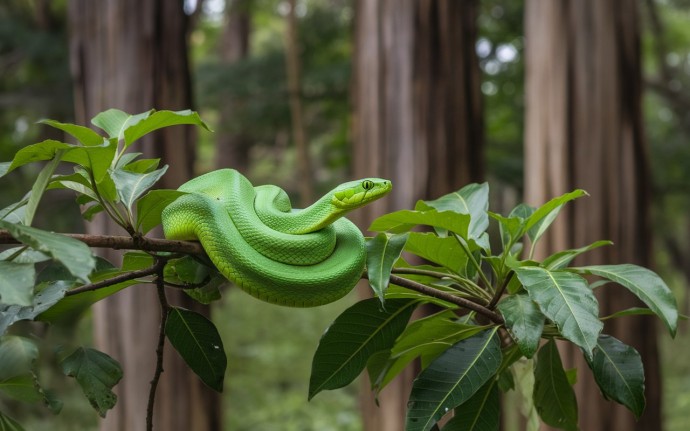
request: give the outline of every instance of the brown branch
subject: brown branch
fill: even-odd
[[[81,241],[91,247],[98,248],[106,248],[119,250],[123,249],[149,251],[154,252],[168,252],[203,255],[205,253],[202,246],[198,242],[142,237],[134,238],[127,236],[97,235],[81,234],[62,234],[66,236]],[[21,242],[15,239],[5,230],[0,230],[0,244],[20,244]]]
[[[65,296],[71,296],[82,293],[96,290],[114,285],[122,282],[144,277],[157,273],[159,270],[158,263],[151,267],[126,273],[98,282],[81,286],[70,290],[65,293]]]
[[[147,431],[153,431],[153,419],[156,391],[160,377],[163,372],[163,365],[165,341],[165,328],[170,311],[170,307],[165,292],[164,274],[165,260],[159,258],[152,268],[156,269],[157,276],[156,283],[161,311],[161,318],[158,341],[156,352],[157,359],[155,372],[150,384],[150,389],[147,407],[146,426]]]
[[[509,283],[515,273],[511,270],[500,287],[496,292],[491,301],[487,306],[488,309],[493,310],[501,298]]]
[[[486,317],[495,323],[500,324],[504,323],[503,318],[497,313],[481,305],[464,298],[456,296],[450,293],[435,289],[415,281],[391,274],[390,279],[390,283],[413,290],[431,297],[437,298],[459,306],[476,312]],[[368,274],[365,272],[362,277],[368,279]]]

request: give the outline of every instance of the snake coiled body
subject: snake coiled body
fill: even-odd
[[[350,292],[360,278],[365,267],[366,255],[363,235],[358,228],[342,216],[351,211],[383,196],[391,190],[391,182],[374,178],[345,183],[332,190],[308,208],[301,210],[292,210],[286,193],[276,186],[255,187],[236,170],[222,169],[198,177],[182,185],[179,190],[189,193],[178,198],[163,211],[162,219],[165,236],[170,239],[198,240],[213,263],[225,277],[254,297],[275,304],[299,307],[317,306],[335,301]]]

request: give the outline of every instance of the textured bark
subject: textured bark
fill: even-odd
[[[77,122],[87,125],[94,115],[109,108],[117,108],[133,114],[152,108],[177,110],[191,106],[191,90],[187,59],[187,19],[182,10],[182,3],[150,0],[109,0],[98,2],[86,0],[73,0],[69,2],[71,68],[75,86],[75,106]],[[116,388],[118,403],[102,423],[102,430],[144,430],[149,385],[155,366],[155,352],[160,313],[155,289],[143,288],[128,289],[96,305],[93,314],[97,346],[121,362],[125,376]],[[219,428],[219,398],[200,382],[168,344],[164,366],[165,370],[158,388],[154,422],[155,428],[170,430],[214,430]],[[159,187],[174,188],[192,175],[194,131],[186,126],[155,133],[136,144],[135,151],[143,151],[147,157],[160,157],[171,167]],[[122,230],[102,217],[87,226],[89,233],[122,234]],[[181,292],[170,292],[170,301],[199,311],[200,306],[184,296]],[[108,258],[118,261],[119,256],[111,253]]]
[[[249,151],[252,143],[250,138],[242,132],[241,125],[237,125],[233,118],[236,112],[240,112],[243,108],[243,102],[229,96],[224,98],[219,107],[219,116],[216,146],[216,168],[223,168],[232,167],[242,172],[246,173],[249,166]],[[230,3],[226,13],[226,20],[220,40],[220,60],[226,66],[230,66],[244,60],[248,56],[250,47],[249,42],[251,30],[251,19],[250,8],[251,0],[235,0]]]
[[[526,4],[526,121],[525,142],[526,200],[534,205],[576,188],[586,189],[591,196],[568,206],[553,231],[538,247],[542,257],[552,251],[585,245],[599,239],[611,239],[615,245],[588,253],[577,263],[633,263],[650,266],[649,172],[647,165],[647,151],[642,125],[641,96],[640,31],[635,0],[598,1],[530,0]],[[647,409],[639,422],[623,407],[603,399],[579,350],[569,347],[562,349],[565,365],[579,368],[576,390],[579,406],[581,428],[589,431],[661,430],[661,390],[655,325],[647,318],[623,318],[606,324],[604,331],[635,347],[640,353],[645,364]],[[605,288],[598,292],[601,316],[639,304],[631,294],[619,288]]]
[[[468,182],[480,180],[483,174],[483,139],[479,68],[475,50],[477,4],[473,1],[461,2],[450,0],[387,0],[381,1],[361,0],[356,3],[356,47],[354,77],[354,177],[385,177],[392,181],[394,188],[387,198],[373,203],[356,213],[356,219],[363,230],[375,217],[389,211],[413,207],[416,200],[434,198],[459,188]],[[368,382],[364,383],[361,402],[366,430],[397,431],[403,429],[407,402],[415,369],[408,369],[381,393],[377,408],[369,390]],[[361,289],[368,295],[367,286]]]

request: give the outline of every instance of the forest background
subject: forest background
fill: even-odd
[[[276,0],[187,0],[182,8],[183,24],[177,29],[182,43],[165,55],[182,57],[190,73],[189,88],[167,89],[173,93],[189,91],[188,106],[145,106],[139,110],[195,108],[216,133],[197,132],[192,170],[196,175],[219,167],[233,167],[244,171],[255,184],[280,184],[298,200],[306,201],[353,175],[353,144],[357,118],[353,113],[357,68],[357,17],[366,2],[339,0],[280,1]],[[222,334],[229,360],[225,391],[219,403],[225,430],[362,430],[360,404],[370,403],[355,386],[321,395],[308,403],[306,397],[311,358],[321,333],[335,316],[348,305],[348,299],[319,309],[297,310],[265,305],[232,288],[210,312]],[[690,306],[686,287],[690,277],[690,86],[690,3],[686,0],[647,0],[634,2],[639,21],[643,93],[642,121],[651,175],[650,183],[653,265],[673,289],[684,315]],[[9,160],[20,147],[54,136],[55,131],[35,123],[42,117],[67,122],[83,122],[83,90],[87,85],[75,71],[75,41],[81,32],[83,44],[104,42],[83,37],[85,27],[110,18],[107,8],[91,11],[101,18],[79,17],[79,1],[55,0],[4,0],[0,6],[0,160]],[[525,108],[529,101],[525,86],[526,71],[525,3],[510,1],[484,0],[473,3],[475,29],[472,53],[478,65],[482,119],[473,125],[481,128],[484,163],[481,176],[491,184],[493,208],[502,213],[524,198],[526,180],[534,173],[525,169]],[[690,397],[689,335],[685,324],[675,341],[659,336],[664,430],[673,431],[684,429]],[[87,429],[97,429],[100,423],[75,386],[61,389],[66,408],[57,418],[41,408],[11,411],[29,429],[74,429],[75,421]],[[49,192],[38,214],[36,225],[62,232],[76,232],[84,229],[70,193]],[[3,180],[0,207],[17,200],[33,181],[38,171],[27,169]],[[93,334],[91,317],[80,322],[73,335],[90,344]],[[125,10],[132,20],[145,20],[149,0]],[[137,75],[125,75],[125,62],[109,66],[122,69],[124,81]],[[118,91],[118,79],[103,83]],[[123,47],[128,33],[109,29],[123,39]],[[176,63],[168,57],[160,57],[161,64]],[[518,407],[508,416],[507,423],[517,416]],[[105,98],[103,109],[116,106]],[[611,2],[625,8],[632,2]],[[419,198],[434,198],[447,190]],[[387,143],[395,151],[396,141]]]

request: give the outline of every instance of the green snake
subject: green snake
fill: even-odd
[[[188,193],[179,197],[163,210],[162,223],[166,239],[197,240],[222,275],[251,295],[263,301],[286,306],[307,307],[322,305],[340,299],[356,285],[365,268],[366,254],[364,238],[360,230],[343,216],[352,210],[363,206],[387,194],[393,188],[389,180],[371,178],[343,183],[326,194],[311,206],[301,210],[293,210],[287,195],[281,188],[269,185],[254,187],[249,180],[234,169],[220,169],[197,177],[180,186],[178,190]]]

